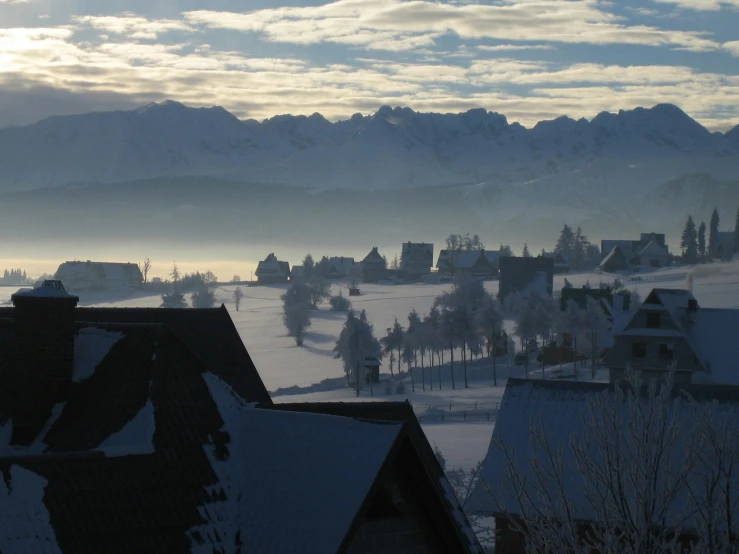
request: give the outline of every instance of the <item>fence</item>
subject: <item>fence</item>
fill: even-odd
[[[490,403],[486,403],[474,402],[476,403],[460,404],[414,405],[413,409],[417,417],[420,422],[439,421],[437,422],[466,421],[495,421],[499,408],[499,402]]]

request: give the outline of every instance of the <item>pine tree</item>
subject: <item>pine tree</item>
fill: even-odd
[[[697,240],[697,234],[694,222],[693,221],[692,216],[689,216],[681,236],[681,247],[683,250],[683,257],[684,261],[691,264],[697,262],[698,249]]]
[[[531,256],[530,252],[528,248],[527,243],[525,243],[524,246],[522,254],[522,257],[526,258],[530,258]]]
[[[702,221],[698,229],[698,252],[701,257],[704,257],[706,253],[706,238],[705,234],[706,230],[706,225]]]
[[[709,259],[713,259],[717,256],[719,247],[718,240],[719,225],[720,219],[716,208],[713,209],[709,225],[709,232],[708,251]]]
[[[572,251],[574,244],[574,235],[571,227],[565,224],[556,243],[555,250],[556,253],[561,253],[566,259],[570,260],[572,256]]]
[[[502,244],[501,244],[499,248],[500,256],[503,257],[507,257],[514,256],[513,252],[510,246]]]
[[[573,238],[572,251],[570,261],[574,269],[580,269],[586,260],[587,254],[587,250],[590,245],[588,238],[584,234],[579,226],[578,227]]]
[[[693,216],[689,215],[682,233],[680,236],[680,248],[682,251],[682,255],[686,262],[693,264],[697,261],[698,255],[698,235],[695,229],[695,224],[693,221]]]

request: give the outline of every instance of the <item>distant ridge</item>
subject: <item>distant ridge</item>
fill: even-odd
[[[104,184],[163,177],[205,176],[286,185],[370,190],[484,182],[496,186],[518,185],[545,180],[552,185],[579,179],[576,173],[607,167],[609,183],[630,186],[635,180],[656,186],[682,175],[705,171],[718,179],[739,173],[739,126],[724,134],[710,132],[675,105],[665,104],[614,113],[602,112],[590,120],[564,117],[540,122],[528,129],[516,123],[510,124],[505,116],[479,108],[458,114],[418,113],[409,108],[384,106],[372,115],[357,114],[346,120],[331,123],[320,114],[308,116],[279,115],[262,121],[240,120],[222,107],[192,108],[171,100],[130,110],[50,117],[29,126],[0,128],[0,193],[74,184]]]

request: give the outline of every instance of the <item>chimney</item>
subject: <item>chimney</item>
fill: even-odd
[[[46,280],[41,287],[20,291],[12,295],[15,339],[15,353],[8,383],[13,423],[12,444],[28,445],[34,440],[50,416],[54,404],[65,401],[71,384],[74,359],[74,343],[76,331],[74,310],[80,298],[66,292],[61,281]]]

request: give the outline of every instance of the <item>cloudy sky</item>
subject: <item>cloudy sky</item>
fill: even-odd
[[[374,111],[383,104],[408,106],[419,111],[457,112],[480,106],[526,125],[561,115],[592,118],[597,113],[667,102],[676,104],[711,130],[725,130],[739,123],[739,0],[209,0],[0,0],[0,125],[26,124],[50,115],[129,108],[170,98],[192,105],[221,105],[240,117],[261,119],[282,113],[309,114],[318,111],[332,120]]]

